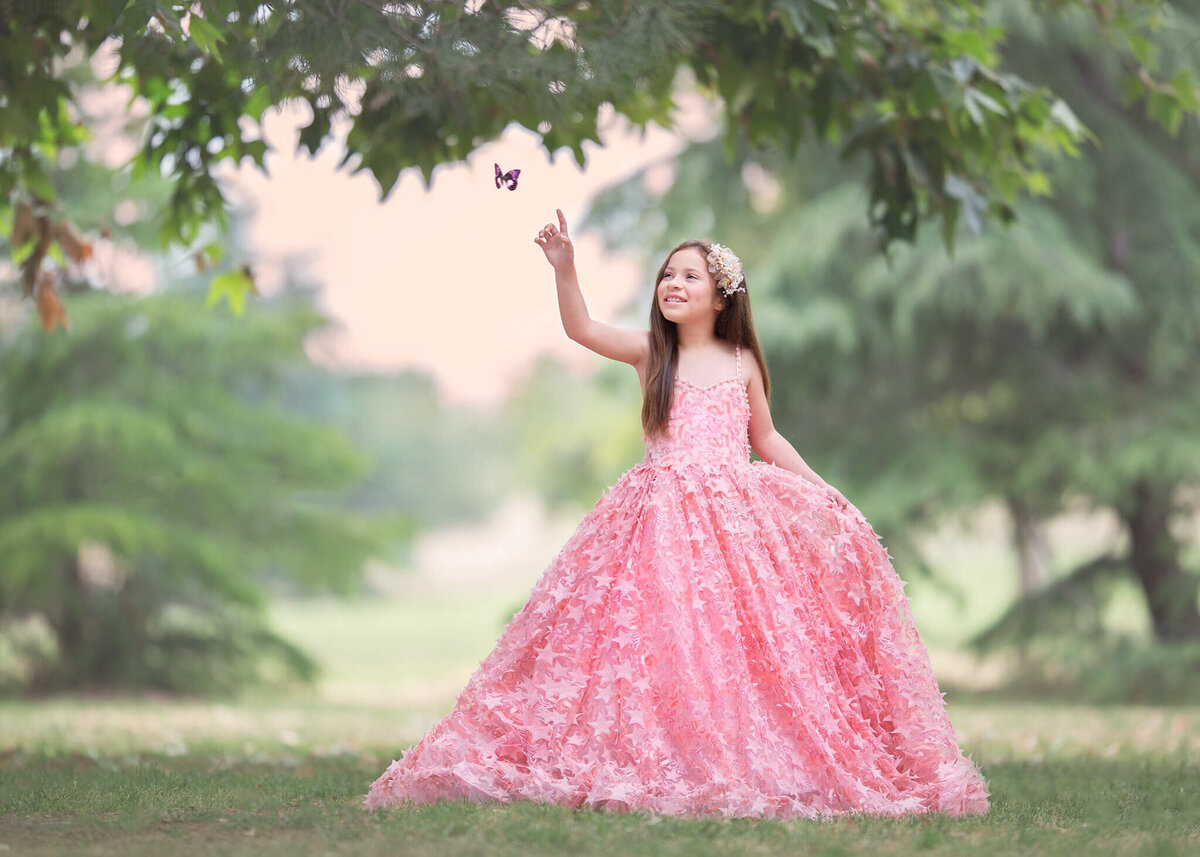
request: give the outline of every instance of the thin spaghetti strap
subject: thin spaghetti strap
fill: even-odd
[[[740,360],[740,345],[735,345],[736,367],[736,372],[737,380],[741,383]]]

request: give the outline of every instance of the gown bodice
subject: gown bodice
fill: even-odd
[[[735,376],[704,386],[697,385],[678,377],[675,381],[670,415],[665,435],[642,438],[647,448],[644,463],[661,466],[693,464],[714,466],[748,464],[750,455],[748,430],[749,422],[749,406],[748,395],[740,370],[740,345],[736,350],[737,367]]]

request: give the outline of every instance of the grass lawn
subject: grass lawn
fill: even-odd
[[[244,703],[235,707],[202,703],[112,699],[0,704],[0,731],[8,748],[0,757],[0,853],[45,854],[531,855],[708,854],[935,855],[939,854],[1184,855],[1200,853],[1200,820],[1195,801],[1200,774],[1200,708],[1107,707],[953,702],[949,711],[966,749],[981,766],[992,793],[992,811],[984,818],[915,817],[899,820],[858,817],[831,822],[659,817],[519,803],[505,806],[449,803],[411,810],[369,813],[359,807],[365,790],[401,747],[421,734],[387,708],[333,705],[316,701]]]
[[[557,531],[530,555],[508,553],[512,570],[477,568],[477,558],[507,554],[477,537],[455,536],[434,563],[439,574],[402,580],[390,594],[360,602],[314,601],[278,604],[272,614],[276,627],[314,653],[326,671],[322,683],[310,694],[222,703],[141,698],[61,698],[39,701],[0,701],[0,857],[7,854],[325,855],[601,855],[923,855],[1200,855],[1200,707],[1098,707],[995,701],[954,690],[947,695],[949,713],[964,749],[980,764],[992,794],[992,811],[984,818],[913,817],[897,820],[859,817],[830,822],[660,817],[519,803],[511,805],[442,804],[418,809],[373,813],[361,809],[362,796],[385,767],[448,710],[457,691],[492,644],[564,536]],[[912,586],[914,612],[940,678],[963,688],[981,667],[949,647],[967,625],[977,627],[1003,606],[1010,577],[993,546],[960,539],[963,549],[944,563],[973,596],[964,612],[925,587]],[[506,544],[533,543],[517,527],[505,526]],[[474,550],[460,560],[448,550],[460,543]]]

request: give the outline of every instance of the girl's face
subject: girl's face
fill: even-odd
[[[688,247],[674,253],[670,258],[656,289],[656,299],[661,312],[666,319],[678,324],[703,319],[711,323],[725,306],[724,300],[718,293],[706,259],[700,248]]]

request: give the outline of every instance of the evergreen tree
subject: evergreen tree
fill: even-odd
[[[199,310],[200,294],[187,291],[142,297],[87,295],[75,299],[71,332],[45,337],[26,323],[5,331],[0,346],[0,551],[0,625],[38,615],[52,628],[57,654],[31,676],[32,687],[152,687],[184,692],[228,690],[257,679],[313,675],[313,664],[301,651],[269,630],[264,611],[265,588],[271,583],[345,592],[358,586],[362,562],[378,548],[379,533],[332,505],[339,493],[365,472],[365,461],[333,429],[297,418],[277,404],[291,377],[304,368],[303,340],[325,322],[302,292],[263,302],[254,315],[238,321]]]
[[[1076,360],[1098,376],[1088,420],[1065,439],[1083,453],[1045,466],[1096,506],[1115,510],[1129,538],[1128,552],[1096,557],[1046,592],[1022,599],[979,643],[1014,639],[1067,600],[1077,602],[1115,569],[1130,570],[1145,597],[1154,635],[1160,641],[1200,640],[1200,570],[1175,526],[1200,478],[1200,241],[1200,131],[1188,126],[1176,139],[1163,133],[1140,106],[1121,94],[1120,72],[1080,30],[1038,20],[1024,4],[1010,0],[996,6],[1013,33],[1006,49],[1012,63],[1070,95],[1100,139],[1095,153],[1075,163],[1058,165],[1058,192],[1048,202],[1064,232],[1060,239],[1089,253],[1105,270],[1131,283],[1136,310],[1113,336],[1077,343]],[[1193,46],[1200,37],[1200,7],[1188,3],[1189,18],[1181,16],[1177,24]],[[1147,45],[1146,50],[1164,53],[1172,63],[1187,64],[1191,55],[1177,52],[1173,41]]]

